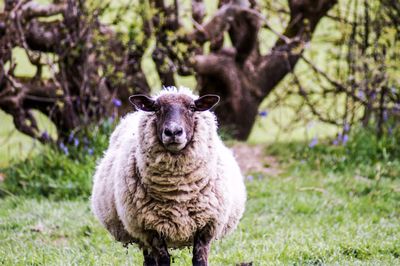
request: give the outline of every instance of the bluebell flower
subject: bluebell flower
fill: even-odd
[[[318,138],[315,136],[311,141],[309,144],[309,147],[312,148],[318,144]]]
[[[342,139],[342,143],[344,146],[347,142],[349,138],[348,134],[344,134]]]
[[[249,175],[246,177],[249,182],[250,180],[250,182],[254,180],[254,176],[253,175]]]
[[[268,113],[268,111],[266,110],[262,110],[264,111],[259,112],[259,115],[262,117],[267,117]]]
[[[384,109],[383,113],[382,117],[383,115],[383,120],[386,121],[388,120],[388,113],[386,109],[385,111]]]
[[[114,105],[114,106],[119,107],[122,105],[121,99],[120,101],[118,98],[114,98],[113,97],[112,102]]]
[[[360,99],[364,100],[365,98],[365,93],[361,90],[357,92],[357,95]]]
[[[336,140],[333,140],[332,144],[335,146],[337,146],[339,144],[339,140],[338,139],[334,139]]]
[[[93,155],[94,152],[92,148],[89,148],[88,150],[88,154],[91,155]]]
[[[47,131],[44,131],[41,136],[43,139],[48,140],[50,139],[50,136]]]
[[[74,145],[76,148],[79,144],[79,139],[78,138],[74,138]]]
[[[72,131],[69,135],[68,139],[68,143],[72,143],[72,142],[74,138],[74,134]]]
[[[63,142],[62,141],[59,145],[60,149],[64,152],[64,154],[68,155],[69,154],[68,147],[65,146]]]
[[[350,126],[347,122],[344,126],[344,130],[345,132],[349,132],[350,130]]]

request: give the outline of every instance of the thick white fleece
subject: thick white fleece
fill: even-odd
[[[143,246],[149,246],[147,239],[148,231],[155,230],[165,237],[169,247],[181,247],[191,245],[195,232],[207,225],[217,239],[235,228],[244,211],[246,195],[243,179],[238,166],[230,150],[226,148],[217,135],[215,116],[210,111],[196,113],[193,139],[181,154],[175,155],[166,151],[157,138],[155,121],[156,117],[153,113],[139,111],[127,115],[120,123],[111,136],[109,147],[99,164],[95,173],[92,197],[92,209],[100,221],[119,242],[136,242]],[[190,91],[167,90],[161,93],[184,93],[194,98]]]

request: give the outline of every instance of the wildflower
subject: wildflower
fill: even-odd
[[[266,117],[268,115],[268,111],[266,110],[259,112],[259,115],[262,117]]]
[[[339,140],[338,139],[334,139],[336,140],[333,140],[332,144],[335,146],[337,146],[339,144]]]
[[[59,145],[60,149],[64,152],[64,154],[68,155],[69,154],[68,147],[65,146],[63,142],[62,141]]]
[[[112,102],[114,105],[114,106],[119,107],[122,105],[121,99],[120,101],[118,98],[114,98],[113,97]]]
[[[384,110],[382,116],[383,116],[383,120],[386,121],[388,120],[388,114],[387,110]]]
[[[72,131],[69,135],[68,139],[68,143],[72,143],[72,142],[74,138],[74,134]]]
[[[349,132],[350,130],[350,126],[347,122],[344,126],[344,130],[345,132]]]
[[[249,175],[246,177],[249,182],[250,180],[250,182],[254,180],[254,176],[253,175]]]
[[[91,155],[93,155],[94,152],[92,148],[89,148],[88,150],[88,154]]]
[[[365,93],[361,90],[359,91],[358,91],[357,95],[360,99],[364,100],[365,98]]]
[[[348,134],[344,134],[342,140],[342,144],[344,145],[348,142],[349,136],[348,138]]]
[[[309,147],[312,148],[318,144],[318,138],[315,136],[311,141],[309,144]]]
[[[44,131],[41,136],[44,140],[49,140],[50,138],[50,137],[47,131]]]
[[[74,145],[76,148],[79,144],[79,139],[78,138],[74,138]]]

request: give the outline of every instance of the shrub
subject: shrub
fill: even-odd
[[[0,197],[8,194],[23,195],[30,197],[39,197],[43,196],[55,199],[69,199],[89,196],[91,191],[92,181],[92,176],[97,160],[107,146],[109,136],[114,126],[113,120],[108,120],[98,126],[89,127],[87,131],[77,134],[71,134],[67,143],[59,143],[58,147],[52,146],[45,147],[41,153],[32,158],[19,162],[14,162],[8,167],[0,170],[5,176],[5,181],[0,184]]]
[[[283,158],[295,159],[301,167],[308,167],[314,169],[319,169],[322,171],[331,171],[342,172],[354,169],[356,173],[370,178],[376,178],[377,175],[385,177],[395,178],[400,176],[400,129],[394,130],[385,134],[378,138],[373,130],[362,128],[358,128],[353,130],[345,143],[338,144],[335,140],[323,141],[314,145],[309,145],[309,143],[294,143],[284,144],[285,148],[280,144],[275,144],[268,148],[269,152],[278,155]]]

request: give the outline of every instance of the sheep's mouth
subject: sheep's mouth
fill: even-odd
[[[163,143],[165,148],[169,151],[173,153],[177,153],[184,149],[186,146],[186,142],[181,142],[171,141],[173,142]]]

